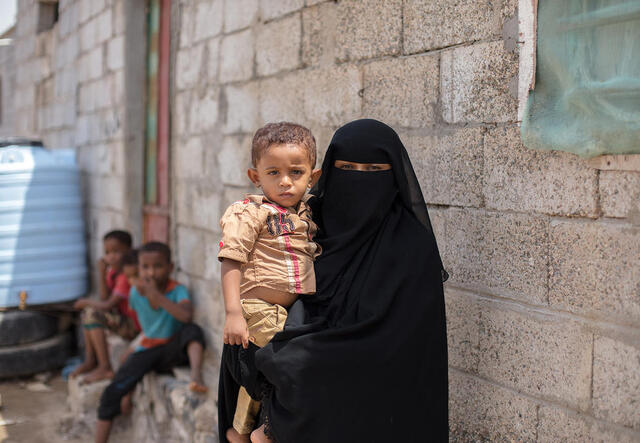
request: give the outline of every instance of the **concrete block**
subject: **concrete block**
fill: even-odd
[[[539,410],[538,441],[545,442],[603,442],[632,443],[640,440],[640,434],[627,429],[617,427],[601,421],[596,420],[589,416],[568,410],[545,405],[541,405]]]
[[[267,21],[292,12],[304,7],[304,0],[281,0],[277,1],[267,0],[260,0],[260,14],[263,21]]]
[[[184,181],[180,181],[176,186],[177,195],[183,200],[177,203],[179,212],[177,216],[178,223],[187,224],[199,228],[211,230],[217,228],[219,220],[222,214],[220,212],[220,194],[216,187],[206,182],[196,183]]]
[[[91,9],[91,15],[95,15],[102,11],[105,8],[106,4],[106,0],[92,0],[90,1]]]
[[[440,251],[453,284],[539,305],[547,305],[547,270],[549,241],[549,223],[546,218],[532,215],[487,212],[482,210],[450,208],[446,212],[445,234],[438,238]]]
[[[258,116],[258,86],[257,81],[240,86],[228,86],[223,89],[223,93],[227,106],[225,120],[224,131],[226,134],[240,132],[250,132],[256,129]]]
[[[79,23],[84,23],[91,15],[91,7],[90,2],[86,1],[79,1],[78,3],[77,1],[78,9],[78,19]]]
[[[550,283],[549,299],[551,306],[603,319],[610,322],[616,320],[638,324],[640,320],[640,300],[638,296],[638,289],[640,282],[640,228],[622,223],[557,221],[551,223],[550,238]]]
[[[175,170],[176,178],[204,178],[204,141],[199,137],[191,137],[184,142],[176,145],[173,150],[173,154],[175,161]]]
[[[377,61],[364,66],[364,89],[363,114],[369,117],[382,120],[393,126],[408,127],[421,127],[430,126],[435,123],[436,104],[438,99],[439,73],[438,55],[434,56],[418,56],[406,58]]]
[[[181,49],[190,47],[193,43],[194,39],[196,18],[196,2],[181,2],[181,20],[179,46]]]
[[[195,321],[204,328],[223,331],[225,317],[224,304],[219,282],[220,274],[220,266],[217,260],[219,236],[214,236],[218,241],[213,242],[214,249],[211,252],[211,262],[215,265],[209,274],[216,274],[215,279],[208,280],[199,278],[192,278],[192,291],[193,293]],[[196,427],[203,431],[208,419],[205,411],[204,417],[196,418]],[[220,359],[218,354],[216,357]],[[219,364],[219,360],[215,363]]]
[[[195,429],[201,431],[210,432],[217,428],[217,410],[212,402],[205,402],[196,409],[194,414],[195,424]]]
[[[94,18],[85,24],[81,26],[79,31],[80,35],[80,48],[82,52],[84,52],[94,48],[97,43],[97,38],[98,26],[97,19]]]
[[[493,2],[489,0],[463,0],[454,2],[407,0],[404,6],[404,53],[416,53],[438,48],[442,48],[466,42],[471,42],[488,38],[493,35],[500,35],[502,22],[500,8],[502,2]]]
[[[75,30],[78,24],[77,4],[73,3],[75,4],[70,4],[68,8],[61,10],[59,15],[58,28],[59,36],[64,37],[68,35]]]
[[[120,35],[124,34],[126,26],[126,17],[125,2],[128,0],[115,0],[113,7],[113,22],[112,26],[114,35]]]
[[[220,75],[220,82],[226,82],[247,80],[252,77],[253,73],[254,55],[253,31],[250,29],[241,32],[225,36],[222,41],[221,46]]]
[[[630,218],[632,223],[640,225],[640,172],[614,171],[600,171],[599,184],[602,214],[608,217]]]
[[[91,412],[95,413],[99,404],[100,397],[105,388],[109,385],[110,380],[105,380],[89,384],[80,384],[82,378],[79,377],[69,379],[68,388],[67,405],[72,412],[77,415]]]
[[[539,212],[554,215],[592,217],[598,217],[597,196],[598,186],[597,171],[591,168],[580,158],[572,154],[561,152],[535,150],[524,147],[521,141],[519,126],[490,129],[484,137],[484,191],[487,207],[502,210],[511,210],[527,212]]]
[[[228,33],[251,26],[256,21],[258,13],[258,0],[224,0],[224,32]]]
[[[607,337],[596,335],[594,345],[593,378],[593,410],[596,417],[623,425],[640,431],[640,347],[636,338],[635,346],[630,344]]]
[[[180,49],[177,56],[176,79],[176,85],[179,90],[195,87],[201,77],[200,76],[202,65],[203,54],[205,46],[203,43],[186,49]]]
[[[302,27],[303,31],[302,42],[302,61],[304,65],[329,65],[334,62],[336,49],[336,30],[338,18],[337,15],[338,9],[336,3],[332,2],[304,9],[302,13]]]
[[[206,271],[206,244],[204,231],[184,226],[177,226],[177,243],[181,246],[176,250],[177,270],[183,269],[188,270],[190,274],[202,278]]]
[[[480,315],[480,355],[478,369],[480,375],[496,381],[501,384],[535,396],[541,396],[585,411],[590,406],[592,350],[593,342],[592,334],[583,325],[565,318],[559,318],[527,312],[512,311],[493,303],[484,308]]]
[[[286,121],[299,121],[300,117],[304,115],[304,95],[306,87],[304,73],[296,72],[281,77],[265,79],[260,81],[258,90],[259,98],[258,102],[259,106],[260,124],[271,122]]]
[[[338,126],[361,116],[362,100],[360,94],[362,83],[360,72],[356,66],[343,65],[338,67],[311,70],[306,73],[307,84],[304,88],[304,107],[306,118],[318,124],[328,126]]]
[[[87,61],[89,64],[88,75],[88,79],[95,79],[101,77],[103,73],[103,50],[100,46],[93,49],[88,55]]]
[[[194,42],[198,42],[204,39],[210,38],[215,36],[222,32],[224,16],[223,9],[223,0],[211,0],[213,1],[199,2],[196,7],[195,26]]]
[[[199,94],[194,94],[192,98],[190,114],[190,133],[200,133],[212,130],[216,124],[218,119],[219,103],[220,90],[216,87],[210,87]]]
[[[89,119],[85,116],[78,116],[76,125],[75,138],[75,145],[83,145],[89,142]]]
[[[256,52],[257,74],[261,76],[271,75],[284,70],[291,70],[297,68],[300,64],[301,28],[301,18],[300,14],[296,14],[277,21],[271,22],[258,28],[256,38]]]
[[[177,92],[174,100],[175,112],[172,113],[172,131],[175,136],[181,136],[187,134],[188,130],[189,113],[191,101],[192,91],[188,90],[187,91]]]
[[[337,58],[341,61],[365,59],[401,53],[402,15],[402,0],[389,0],[382,2],[374,0],[346,0],[338,3],[338,24],[336,36]]]
[[[114,104],[111,87],[111,77],[103,77],[98,80],[92,83],[92,92],[94,95],[94,100],[96,108],[97,109],[111,108]]]
[[[97,27],[96,36],[96,42],[101,43],[106,41],[112,37],[112,23],[113,21],[112,12],[110,8],[103,12],[95,19]]]
[[[447,123],[481,122],[485,123],[517,121],[517,94],[511,91],[517,86],[518,60],[517,54],[505,50],[502,40],[496,42],[480,43],[466,47],[461,47],[442,52],[440,66],[441,95],[443,118]]]
[[[462,206],[482,206],[483,200],[482,184],[483,178],[483,157],[482,144],[483,130],[479,128],[470,128],[428,136],[410,136],[402,137],[421,187],[426,203]]]
[[[479,358],[479,339],[480,317],[481,307],[473,297],[463,292],[445,286],[446,318],[447,324],[448,359],[449,366],[464,370],[473,373],[477,373]]]
[[[95,108],[95,96],[93,92],[93,83],[85,83],[78,86],[78,96],[79,112],[92,112]]]
[[[535,402],[510,390],[492,384],[455,370],[449,370],[449,385],[450,437],[451,441],[507,441],[530,442],[536,441],[537,406]]]
[[[216,38],[208,40],[206,48],[206,65],[207,73],[206,78],[209,84],[214,84],[218,83],[219,73],[220,49],[221,38]]]
[[[107,47],[107,68],[113,71],[122,69],[124,66],[124,48],[125,42],[123,36],[119,36],[110,40]]]
[[[217,157],[220,173],[219,179],[224,185],[247,186],[252,185],[247,176],[247,170],[251,165],[251,136],[228,136],[223,139],[222,148],[218,153]]]

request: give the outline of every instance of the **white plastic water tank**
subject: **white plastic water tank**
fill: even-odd
[[[56,303],[74,299],[86,293],[88,284],[87,263],[79,172],[73,150],[47,150],[40,147],[12,145],[0,148],[0,308],[20,306],[22,295],[27,305]]]

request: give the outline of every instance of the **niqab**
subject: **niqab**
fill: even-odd
[[[314,192],[314,217],[320,229],[317,239],[324,251],[315,263],[317,294],[302,296],[290,310],[285,330],[255,354],[257,367],[272,387],[262,402],[267,425],[278,443],[301,442],[443,442],[448,440],[447,397],[447,355],[443,289],[444,272],[425,203],[406,151],[395,131],[376,120],[359,120],[340,127],[331,141],[322,166],[323,174]],[[369,163],[391,163],[391,170],[369,172],[337,169],[334,165],[335,160]]]

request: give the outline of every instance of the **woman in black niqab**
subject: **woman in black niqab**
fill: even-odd
[[[425,203],[405,149],[395,131],[383,123],[373,120],[358,120],[345,125],[336,132],[326,153],[321,180],[314,191],[314,217],[320,228],[317,240],[324,250],[315,265],[317,294],[303,296],[291,309],[285,330],[256,353],[256,365],[272,387],[263,401],[263,412],[268,430],[278,443],[397,442],[443,442],[448,440],[448,397],[446,327],[442,281],[446,279]],[[390,163],[391,170],[366,171],[344,170],[334,167],[336,160],[361,163]]]

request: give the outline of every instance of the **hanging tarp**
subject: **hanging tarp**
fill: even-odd
[[[536,149],[569,151],[587,158],[603,154],[625,154],[640,153],[640,0],[538,0],[537,51],[535,89],[530,93],[522,123],[522,138],[525,146]]]

